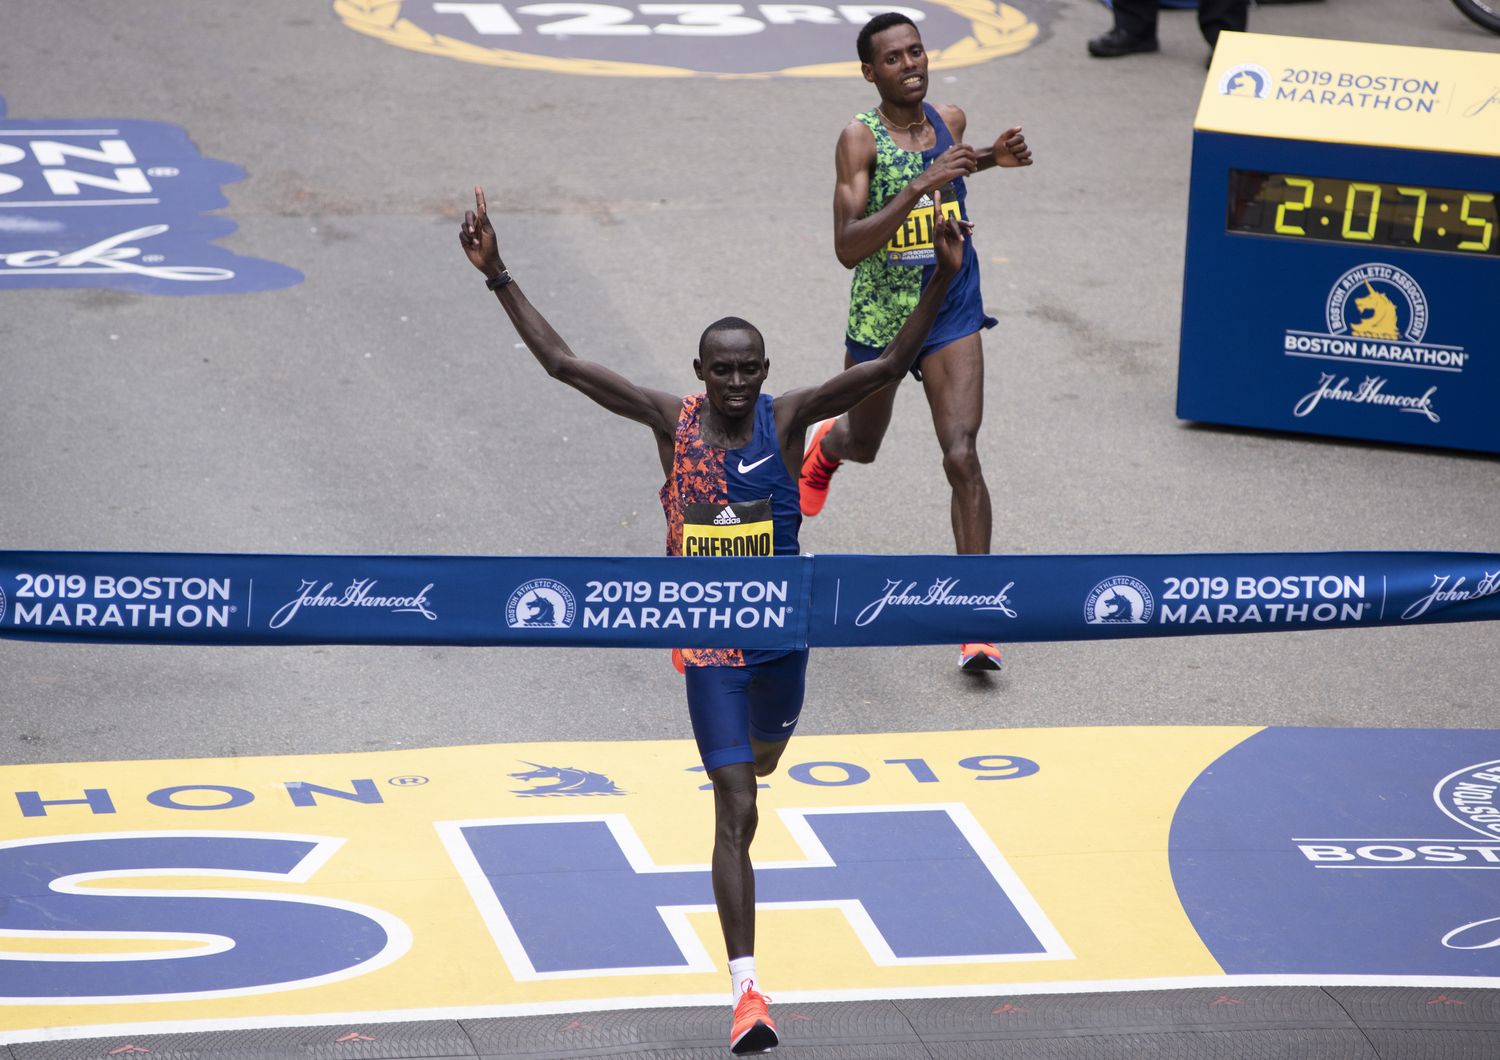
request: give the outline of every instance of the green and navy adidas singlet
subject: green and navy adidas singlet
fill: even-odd
[[[667,524],[667,555],[692,557],[798,555],[801,515],[797,485],[785,465],[776,437],[772,396],[761,394],[755,407],[752,437],[746,446],[729,451],[708,445],[701,436],[701,417],[707,395],[685,396],[676,426],[672,469],[659,493]],[[731,649],[682,649],[684,660],[690,666],[741,666],[778,657],[786,652]]]
[[[846,346],[857,360],[877,355],[893,339],[917,305],[922,289],[935,268],[932,199],[924,194],[888,245],[858,263],[852,280]],[[923,103],[924,112],[937,134],[933,147],[917,153],[897,147],[875,109],[858,115],[856,119],[871,129],[877,148],[864,217],[877,213],[955,141],[945,123],[933,105]],[[961,269],[951,282],[946,299],[923,347],[930,351],[983,328],[993,327],[996,321],[984,313],[976,253],[971,238],[966,241]],[[965,180],[957,178],[942,189],[944,217],[967,220]]]

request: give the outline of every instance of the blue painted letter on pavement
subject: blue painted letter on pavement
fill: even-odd
[[[876,964],[1068,959],[1073,956],[1022,884],[963,807],[926,806],[782,812],[784,820],[808,856],[799,864],[756,864],[758,908],[840,908]],[[591,819],[517,819],[439,825],[516,978],[701,970],[712,967],[682,913],[715,907],[708,869],[657,867],[623,816],[609,815]]]
[[[409,948],[411,934],[403,922],[381,911],[326,899],[275,897],[242,890],[97,889],[90,882],[122,877],[230,877],[300,881],[309,878],[339,844],[318,838],[227,833],[137,833],[133,834],[73,836],[0,845],[0,894],[14,896],[0,905],[0,937],[177,941],[180,949],[145,951],[137,958],[116,954],[106,959],[85,959],[69,953],[0,956],[0,999],[151,1001],[193,996],[221,996],[292,988],[359,975],[390,963]]]

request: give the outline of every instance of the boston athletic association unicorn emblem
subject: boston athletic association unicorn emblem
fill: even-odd
[[[560,625],[557,604],[541,592],[534,591],[521,601],[517,609],[517,615],[522,625],[534,627],[555,627]]]
[[[1350,329],[1353,336],[1373,339],[1396,340],[1400,338],[1396,307],[1389,297],[1377,291],[1366,281],[1366,295],[1355,298],[1355,305],[1364,315],[1360,320],[1353,323]]]
[[[1099,622],[1134,622],[1135,618],[1134,608],[1129,598],[1118,591],[1114,591],[1100,600],[1101,608],[1099,615]]]
[[[509,774],[512,779],[543,786],[513,792],[523,797],[621,795],[627,794],[607,777],[599,773],[568,767],[557,767],[525,762],[533,768],[528,771]]]

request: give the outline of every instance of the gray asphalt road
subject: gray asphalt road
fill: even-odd
[[[0,294],[0,541],[17,548],[368,553],[653,554],[660,550],[659,469],[649,436],[545,378],[457,248],[456,223],[475,181],[485,183],[511,269],[575,347],[652,386],[689,390],[695,337],[707,321],[731,312],[760,323],[773,359],[773,390],[819,380],[839,365],[847,276],[830,253],[831,150],[840,127],[874,97],[861,80],[695,80],[597,78],[486,67],[402,50],[345,28],[324,0],[215,0],[154,4],[61,0],[11,5],[0,34],[0,88],[13,118],[138,117],[181,124],[206,155],[244,165],[249,179],[226,188],[238,230],[224,245],[301,269],[303,285],[268,293],[185,298],[58,290]],[[1083,52],[1109,15],[1087,0],[1016,0],[1044,31],[1020,54],[935,77],[932,95],[966,108],[976,140],[1023,122],[1038,163],[1028,171],[984,174],[971,184],[987,302],[1003,322],[989,337],[984,460],[996,500],[996,551],[1027,553],[1408,548],[1500,551],[1500,495],[1494,458],[1183,425],[1173,415],[1190,136],[1206,54],[1190,15],[1164,14],[1161,55],[1104,63]],[[129,648],[0,643],[6,705],[0,735],[8,762],[315,752],[496,741],[687,736],[688,720],[664,652],[515,650]],[[1474,626],[1013,647],[1004,675],[980,682],[956,673],[951,648],[826,651],[814,661],[804,732],[1057,725],[1259,723],[1356,726],[1494,726],[1495,627]],[[935,552],[950,548],[946,490],[921,393],[908,384],[879,464],[842,473],[826,516],[807,525],[803,545],[815,552]],[[1255,9],[1253,30],[1494,51],[1500,46],[1440,0],[1330,0]]]

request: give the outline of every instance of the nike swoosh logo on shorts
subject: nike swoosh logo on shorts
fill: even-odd
[[[783,728],[787,728],[792,726],[796,723],[798,719],[794,717],[791,721],[783,722],[781,726]]]
[[[771,459],[776,454],[770,454],[748,465],[741,458],[738,467],[738,473],[743,474],[748,473]]]

